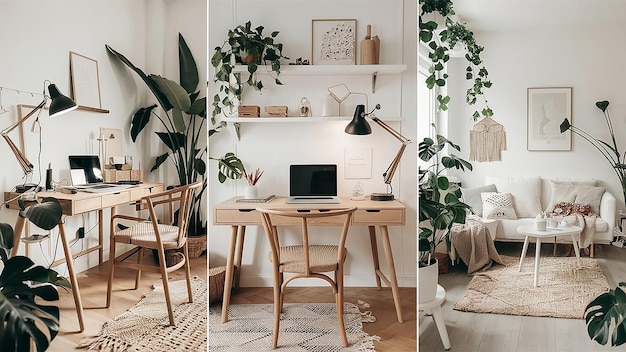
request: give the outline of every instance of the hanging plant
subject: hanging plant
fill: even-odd
[[[235,28],[228,31],[228,38],[223,45],[215,48],[210,62],[215,69],[215,75],[214,82],[220,83],[219,92],[214,95],[212,118],[213,124],[216,116],[222,112],[227,106],[231,112],[235,105],[234,98],[240,102],[245,82],[259,92],[264,87],[263,82],[257,78],[256,73],[259,65],[264,66],[277,85],[283,85],[278,78],[281,66],[280,59],[289,59],[282,55],[283,45],[274,41],[279,32],[274,30],[269,37],[263,35],[264,26],[259,26],[253,29],[250,20],[243,25],[239,25]],[[240,74],[234,74],[234,68],[237,63],[246,65],[249,76],[247,81],[242,83]]]
[[[451,18],[454,13],[452,1],[448,0],[420,0],[419,33],[420,41],[424,43],[430,48],[429,57],[432,62],[426,82],[428,89],[445,86],[449,76],[445,71],[446,64],[450,59],[450,54],[453,48],[458,44],[462,45],[466,52],[464,57],[468,63],[465,74],[466,79],[474,82],[466,92],[466,103],[474,106],[479,98],[483,98],[484,108],[479,111],[477,109],[472,116],[475,121],[482,117],[493,117],[493,112],[489,106],[484,93],[484,88],[490,88],[492,84],[488,77],[488,72],[480,56],[484,48],[477,44],[473,33],[465,25]],[[450,97],[439,93],[437,96],[438,110],[447,111]],[[423,16],[433,13],[441,15],[444,20],[444,28],[440,29],[438,23],[434,21],[424,21]]]

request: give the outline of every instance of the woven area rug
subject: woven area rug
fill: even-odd
[[[526,257],[522,270],[518,273],[519,258],[501,256],[506,265],[494,265],[489,270],[478,273],[473,277],[464,296],[452,307],[456,310],[472,312],[548,317],[583,319],[583,315],[587,304],[599,295],[609,289],[608,283],[596,260],[591,258],[581,258],[581,266],[576,265],[576,257],[541,257],[539,272],[538,287],[533,287],[534,255]]]
[[[344,302],[344,318],[349,345],[349,348],[343,348],[340,335],[334,303],[291,304],[285,303],[281,317],[279,337],[277,350],[286,352],[299,351],[317,351],[321,352],[340,351],[374,351],[373,341],[379,338],[375,336],[370,336],[362,330],[362,322],[371,322],[376,320],[369,312],[362,312],[357,305]],[[272,304],[231,304],[229,308],[229,322],[221,324],[221,306],[211,306],[209,310],[209,350],[222,352],[229,351],[262,351],[271,350],[273,338],[273,324],[274,320]],[[363,308],[369,306],[363,302],[359,302]]]
[[[192,280],[192,287],[193,303],[187,303],[186,280],[171,281],[169,285],[176,326],[170,327],[162,284],[160,281],[154,284],[154,290],[148,294],[137,304],[111,321],[105,323],[98,336],[83,339],[78,347],[99,351],[153,351],[207,351],[207,336],[206,332],[207,316],[207,282],[195,276]]]

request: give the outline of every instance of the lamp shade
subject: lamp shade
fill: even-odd
[[[371,134],[371,128],[369,124],[365,118],[365,106],[361,104],[356,107],[353,119],[345,128],[345,133],[356,135],[364,135]]]
[[[60,93],[55,84],[49,84],[48,89],[50,95],[51,101],[49,109],[49,117],[53,117],[57,116],[66,112],[72,111],[78,107],[76,103],[71,99],[64,95]]]

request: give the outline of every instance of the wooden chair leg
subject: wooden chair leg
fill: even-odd
[[[280,316],[282,311],[282,307],[283,301],[282,302],[283,293],[281,288],[282,280],[282,274],[275,271],[274,280],[274,288],[273,292],[274,298],[274,324],[273,343],[272,348],[276,349],[278,345],[278,339],[280,323]]]
[[[343,273],[341,269],[336,271],[336,282],[337,288],[336,303],[339,329],[341,334],[343,345],[344,347],[348,347],[348,343],[347,336],[345,328],[343,311],[344,313],[344,307],[343,278]]]
[[[142,264],[143,256],[143,248],[138,247],[137,254],[137,264],[141,265]],[[136,274],[135,283],[135,289],[138,289],[139,287],[142,270],[137,270]]]
[[[170,326],[175,326],[175,322],[172,307],[170,296],[169,288],[168,275],[166,267],[166,261],[164,253],[164,250],[161,248],[157,250],[159,259],[159,265],[161,273],[164,291],[170,324]]]
[[[595,250],[594,252],[595,247],[593,243],[591,243],[590,246],[590,258],[594,258],[595,256]]]
[[[188,299],[189,303],[193,303],[192,289],[191,280],[190,265],[188,247],[188,243],[185,243],[183,247],[184,256],[185,264],[185,270],[187,287],[188,295]]]

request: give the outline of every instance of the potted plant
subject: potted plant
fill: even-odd
[[[472,116],[474,120],[478,120],[481,116],[488,117],[493,116],[493,112],[489,106],[484,93],[484,89],[492,87],[492,83],[488,77],[488,72],[480,56],[484,48],[476,43],[473,32],[452,17],[455,14],[451,0],[420,0],[419,33],[420,41],[430,48],[429,57],[432,62],[426,82],[429,89],[437,87],[444,87],[448,78],[446,71],[446,63],[450,60],[452,51],[459,45],[464,49],[464,57],[468,64],[466,68],[465,79],[473,82],[466,92],[466,102],[470,105],[474,105],[480,96],[484,104],[484,108],[479,111],[475,111]],[[447,105],[450,101],[450,96],[437,93],[438,108],[444,111],[448,109]],[[429,14],[440,16],[441,21],[425,20]]]
[[[450,169],[472,170],[471,164],[453,154],[443,155],[444,149],[448,147],[460,151],[460,147],[441,135],[437,135],[436,140],[425,138],[419,145],[419,155],[420,159],[429,163],[429,168],[419,170],[419,256],[418,261],[419,275],[419,295],[421,303],[434,299],[436,293],[438,277],[438,266],[434,254],[436,247],[444,241],[449,249],[450,243],[450,233],[454,224],[464,224],[470,206],[460,200],[461,195],[460,188],[450,182],[444,172]]]
[[[0,258],[3,264],[3,268],[0,274],[0,327],[0,350],[7,351],[30,351],[32,342],[37,351],[45,351],[59,332],[59,307],[41,304],[41,300],[48,301],[55,301],[59,299],[57,287],[64,287],[69,288],[70,284],[66,278],[58,276],[56,271],[35,264],[30,258],[23,256],[17,256],[9,257],[14,244],[14,232],[12,227],[5,223],[0,223]],[[62,207],[55,198],[45,198],[41,202],[20,211],[19,216],[29,220],[42,229],[49,230],[56,227],[62,215]]]
[[[231,112],[235,105],[234,98],[240,102],[243,86],[240,75],[234,73],[234,68],[237,63],[246,65],[249,76],[245,83],[259,91],[264,87],[262,81],[257,79],[256,73],[259,65],[264,65],[270,74],[275,73],[273,77],[276,84],[283,85],[278,78],[281,66],[280,59],[289,59],[282,55],[283,45],[274,41],[279,32],[274,30],[269,37],[263,35],[264,26],[259,26],[253,29],[250,20],[243,25],[239,25],[233,29],[228,31],[228,39],[224,41],[223,45],[215,48],[210,62],[215,69],[214,82],[219,82],[219,92],[215,94],[212,104],[213,108],[212,119],[222,112],[227,106]]]
[[[165,131],[154,132],[169,150],[163,154],[158,156],[150,171],[155,171],[169,159],[176,169],[179,185],[189,184],[201,178],[203,182],[203,186],[194,199],[189,228],[189,238],[200,237],[197,242],[206,246],[206,237],[207,227],[201,210],[203,196],[207,187],[206,168],[207,149],[206,145],[202,146],[206,140],[206,135],[202,132],[206,118],[206,97],[199,98],[201,90],[196,90],[199,82],[198,71],[194,58],[182,35],[179,33],[178,49],[179,55],[179,83],[169,79],[153,74],[147,75],[123,55],[106,44],[106,50],[138,74],[154,95],[161,109],[161,114],[157,113],[157,104],[141,108],[132,116],[130,133],[134,143],[138,136],[148,124],[152,117],[156,118]],[[240,178],[243,172],[243,163],[232,153],[228,153],[220,158],[208,158],[219,161],[219,170],[218,178],[221,183],[227,178],[236,179]],[[209,130],[209,136],[217,132],[219,128]]]

